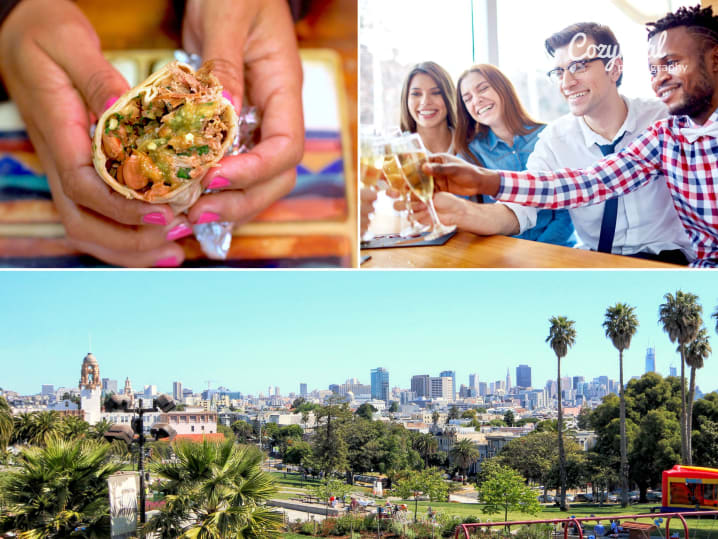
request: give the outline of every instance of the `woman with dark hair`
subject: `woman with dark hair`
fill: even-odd
[[[497,67],[487,64],[480,64],[471,67],[462,74],[457,83],[457,120],[454,138],[454,145],[457,155],[474,164],[491,169],[524,171],[527,161],[545,124],[533,120],[523,107],[511,82]],[[519,223],[520,218],[526,218],[524,212],[513,212],[511,204],[478,204],[441,192],[435,198],[435,205],[441,221],[483,235],[493,234],[514,235],[519,238],[567,246],[575,245],[574,229],[567,210],[540,210],[534,223]],[[483,202],[494,202],[492,198],[484,196]],[[525,229],[524,233],[517,235],[521,228]]]
[[[456,126],[456,113],[455,90],[452,80],[444,68],[433,62],[428,61],[417,64],[410,70],[405,79],[402,87],[400,124],[401,130],[419,134],[426,148],[433,153],[454,153],[452,142],[453,132]]]

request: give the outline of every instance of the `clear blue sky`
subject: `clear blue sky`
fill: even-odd
[[[123,381],[129,375],[135,390],[154,383],[160,391],[169,391],[175,379],[196,391],[220,385],[255,395],[277,385],[283,394],[299,391],[299,382],[306,382],[310,390],[355,377],[368,385],[370,369],[381,366],[390,370],[390,385],[408,388],[412,374],[436,375],[443,370],[457,371],[457,388],[475,371],[483,382],[505,379],[507,366],[515,383],[515,367],[522,362],[532,366],[534,387],[555,376],[556,360],[545,341],[551,315],[564,315],[576,321],[577,342],[563,363],[563,374],[619,378],[617,353],[601,329],[606,307],[620,300],[636,307],[640,326],[625,357],[625,378],[643,373],[646,346],[655,344],[657,371],[666,376],[670,363],[679,366],[678,354],[657,322],[658,309],[665,293],[681,289],[699,295],[714,349],[718,350],[714,319],[708,319],[718,303],[718,272],[681,270],[669,272],[637,271],[439,271],[391,272],[350,271],[192,272],[111,271],[67,272],[0,272],[3,308],[0,317],[0,387],[27,394],[40,392],[41,385],[76,386],[91,334],[92,351],[99,361],[101,376]],[[718,389],[718,360],[710,357],[698,375],[698,385],[705,391]]]

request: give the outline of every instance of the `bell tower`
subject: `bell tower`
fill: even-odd
[[[88,353],[83,360],[79,385],[81,400],[81,409],[84,413],[84,419],[92,426],[101,419],[101,381],[99,367],[99,363],[92,353]]]
[[[92,353],[88,353],[84,358],[81,371],[81,376],[79,384],[79,389],[99,389],[101,386],[101,381],[98,361],[97,360]]]

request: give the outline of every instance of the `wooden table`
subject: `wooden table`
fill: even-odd
[[[382,268],[411,269],[416,268],[650,268],[675,269],[681,266],[628,257],[594,252],[502,236],[481,237],[468,232],[460,231],[443,246],[413,247],[404,247],[362,250],[361,254],[372,257],[360,267],[369,269]]]

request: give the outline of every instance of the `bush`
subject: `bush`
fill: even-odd
[[[308,520],[301,523],[298,530],[300,534],[313,536],[315,532],[316,522],[312,520]]]
[[[346,514],[336,519],[335,535],[348,535],[352,532],[359,532],[365,530],[365,518],[349,514]]]
[[[463,523],[462,517],[455,516],[443,515],[439,515],[438,520],[439,525],[440,523],[440,528],[439,532],[442,537],[451,537],[454,535],[455,529],[457,526]]]

